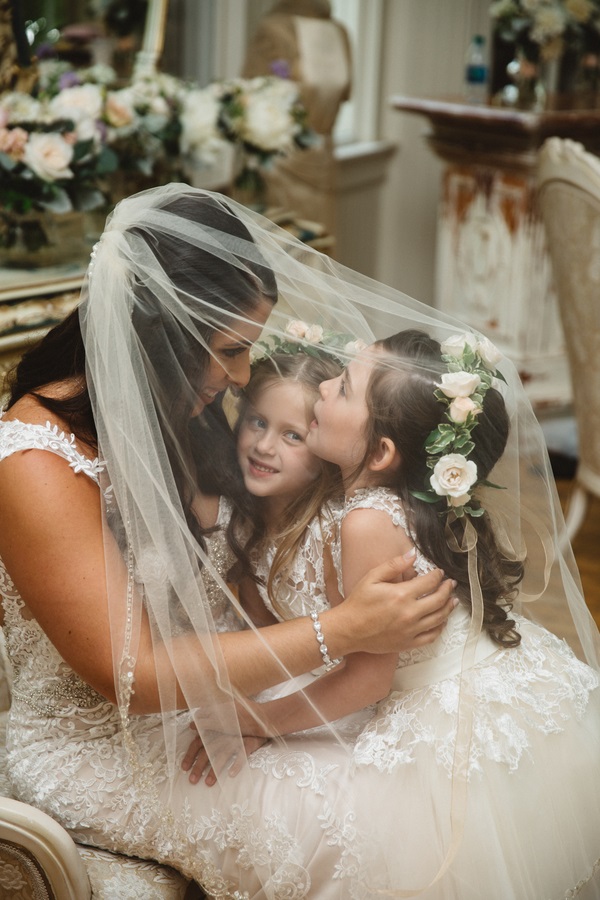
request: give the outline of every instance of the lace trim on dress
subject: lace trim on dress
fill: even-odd
[[[329,608],[329,602],[326,594],[323,546],[330,544],[337,529],[337,517],[340,511],[339,505],[329,504],[319,515],[314,517],[306,528],[301,547],[289,571],[285,577],[276,578],[274,587],[279,609],[275,608],[270,599],[266,587],[270,570],[277,548],[271,544],[265,549],[259,548],[253,552],[251,561],[255,572],[261,579],[263,583],[257,586],[265,607],[280,621],[308,615],[313,611],[322,612]]]
[[[90,459],[84,455],[77,449],[75,435],[66,433],[48,421],[45,425],[26,423],[16,420],[3,420],[3,411],[0,415],[0,425],[3,431],[2,442],[0,446],[0,460],[6,458],[16,452],[31,449],[39,449],[51,451],[65,459],[76,474],[82,472],[98,483],[98,476],[105,470],[105,463],[98,458]]]

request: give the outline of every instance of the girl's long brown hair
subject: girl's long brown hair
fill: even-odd
[[[315,516],[322,516],[327,507],[327,502],[336,496],[342,496],[342,483],[338,467],[322,461],[320,474],[286,509],[282,520],[277,523],[277,547],[266,586],[271,603],[283,615],[283,610],[277,605],[277,583],[281,583],[291,568],[298,552],[308,525]],[[244,390],[239,421],[240,425],[246,413],[262,392],[270,386],[290,381],[302,387],[306,395],[307,404],[312,404],[318,397],[318,389],[321,382],[339,376],[342,367],[338,361],[324,355],[318,357],[299,352],[293,355],[282,353],[272,355],[255,363],[250,381]],[[235,534],[251,532],[243,548],[246,559],[245,573],[257,580],[251,572],[249,560],[252,551],[263,547],[271,538],[268,533],[268,523],[261,514],[260,501],[256,500],[257,515],[250,518],[239,509],[235,510],[231,521],[229,539],[231,544]]]
[[[440,344],[419,330],[407,330],[377,342],[376,347],[397,360],[397,364],[376,363],[370,379],[367,397],[370,412],[364,465],[368,462],[382,437],[392,440],[400,456],[400,465],[390,474],[387,484],[399,497],[407,513],[412,534],[421,553],[457,582],[457,594],[463,603],[470,606],[471,598],[468,570],[468,554],[451,548],[445,528],[450,527],[460,547],[466,520],[446,514],[446,497],[441,497],[439,503],[427,503],[414,497],[412,491],[423,491],[431,471],[426,464],[425,442],[428,436],[443,420],[444,407],[433,395],[442,372],[447,371],[442,362]],[[482,516],[470,519],[477,535],[477,564],[484,605],[484,627],[495,642],[503,646],[516,646],[521,641],[514,622],[508,615],[524,572],[522,561],[508,558],[498,542],[489,516],[486,511]],[[486,479],[504,451],[509,433],[509,422],[503,398],[497,390],[489,388],[473,434],[475,447],[469,457],[477,464],[478,479]]]

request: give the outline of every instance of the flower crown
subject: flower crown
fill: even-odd
[[[252,357],[253,364],[279,353],[294,355],[300,353],[322,359],[326,355],[338,361],[341,366],[345,366],[350,358],[368,346],[362,340],[356,339],[351,334],[325,330],[322,326],[315,324],[309,324],[301,320],[291,320],[286,324],[285,333],[288,337],[281,337],[277,335],[270,335],[267,340],[257,342],[254,346]]]
[[[472,502],[472,492],[478,485],[500,488],[485,479],[478,480],[477,465],[468,458],[475,446],[471,434],[477,423],[477,417],[482,411],[485,396],[495,378],[506,381],[496,367],[502,356],[487,338],[466,333],[453,336],[441,344],[442,360],[448,365],[448,372],[443,374],[434,396],[446,406],[445,421],[435,428],[426,439],[427,465],[433,471],[428,480],[429,488],[423,492],[411,492],[416,498],[431,503],[439,502],[441,496],[447,498],[446,513],[452,510],[459,519],[465,515],[476,517],[483,515],[484,510],[477,501]]]

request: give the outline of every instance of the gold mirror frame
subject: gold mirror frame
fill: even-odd
[[[148,5],[142,46],[136,57],[134,72],[134,76],[152,75],[156,70],[161,57],[164,45],[168,0],[148,0]]]

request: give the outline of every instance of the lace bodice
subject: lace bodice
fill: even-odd
[[[277,547],[272,543],[265,549],[253,553],[252,564],[256,573],[264,583],[258,585],[261,597],[266,607],[280,620],[289,619],[307,615],[314,610],[320,612],[329,607],[326,591],[324,555],[324,547],[331,545],[336,529],[336,522],[341,508],[340,504],[331,503],[323,509],[320,515],[313,518],[307,527],[300,550],[297,554],[290,572],[285,578],[277,578],[274,586],[278,608],[271,603],[266,587],[268,577]]]
[[[404,652],[399,655],[399,667],[422,662],[429,659],[434,659],[453,650],[463,647],[470,620],[469,610],[459,605],[450,616],[446,627],[438,639],[431,644]],[[339,525],[351,511],[358,509],[377,509],[387,514],[395,526],[404,530],[409,537],[413,539],[405,511],[398,497],[390,489],[382,487],[357,490],[351,497],[347,498],[340,513]],[[344,589],[342,575],[342,562],[341,529],[338,527],[332,546],[333,561],[337,572],[340,592],[344,595]],[[418,577],[435,569],[435,564],[429,560],[417,549],[413,565]]]
[[[47,421],[46,425],[24,423],[17,420],[6,420],[0,413],[0,424],[2,431],[2,437],[0,441],[0,460],[4,459],[16,452],[34,449],[46,450],[52,452],[66,460],[76,473],[83,473],[97,482],[99,474],[104,470],[104,463],[97,458],[91,459],[82,454],[77,447],[74,434],[67,434]]]

